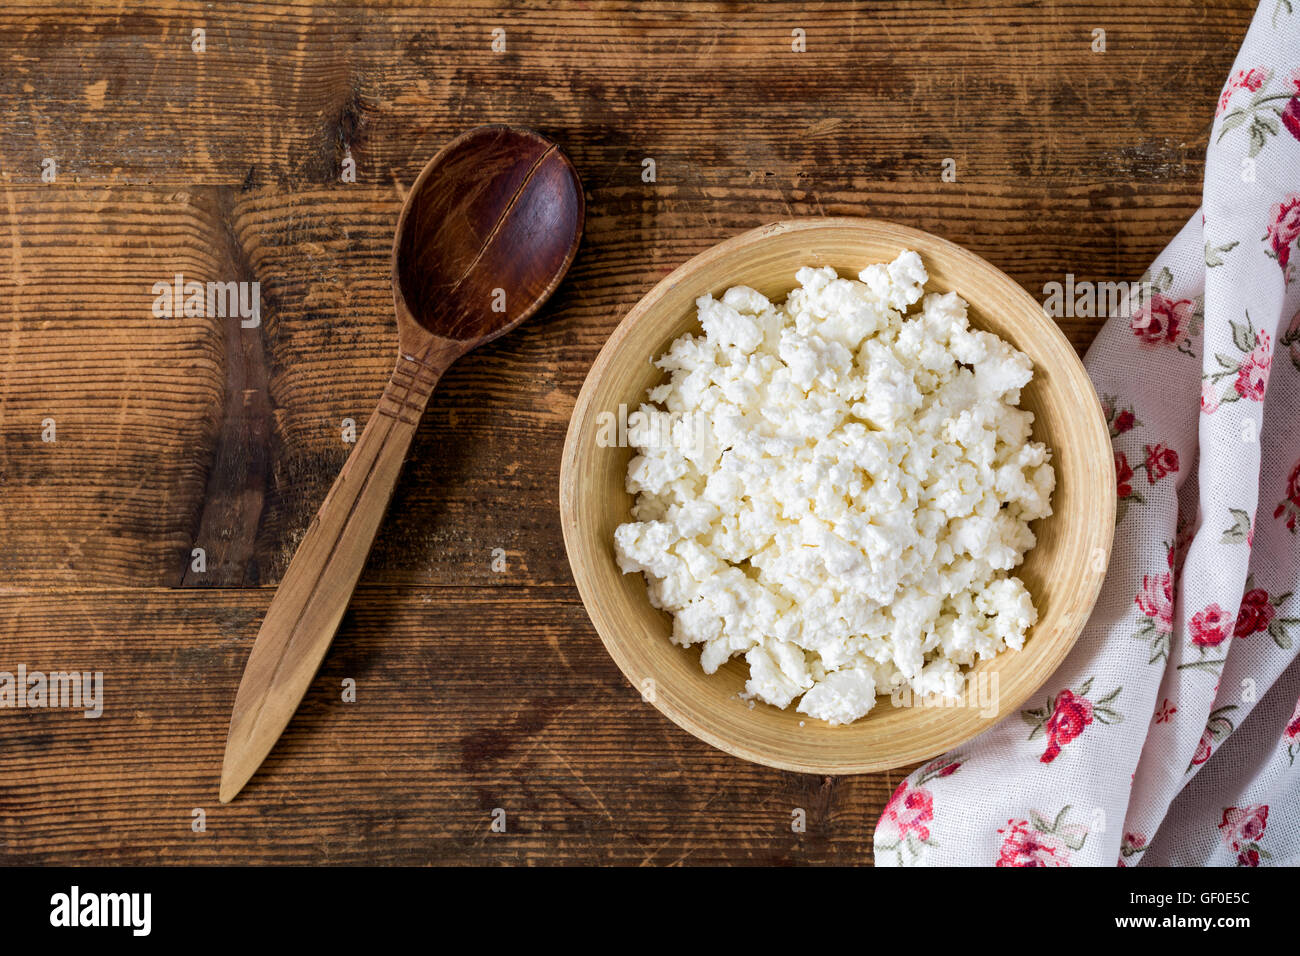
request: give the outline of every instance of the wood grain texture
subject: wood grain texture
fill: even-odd
[[[576,861],[869,861],[869,829],[899,776],[822,779],[759,769],[716,753],[662,719],[621,679],[576,601],[561,539],[556,491],[565,426],[587,369],[619,319],[663,274],[718,241],[762,223],[804,215],[869,215],[925,229],[971,248],[1038,295],[1045,281],[1135,279],[1199,205],[1203,153],[1216,98],[1256,4],[1091,3],[679,4],[221,4],[162,2],[132,11],[84,4],[6,4],[0,15],[0,533],[0,667],[140,664],[141,682],[123,682],[99,723],[59,712],[0,711],[0,859],[20,861]],[[363,427],[392,367],[391,240],[401,200],[425,161],[453,135],[485,121],[532,126],[564,146],[587,189],[587,233],[569,279],[540,316],[449,369],[426,415],[340,639],[273,761],[275,777],[191,835],[188,809],[214,802],[226,711],[248,646],[291,555],[347,456],[343,419]],[[149,287],[179,271],[197,280],[260,280],[264,315],[256,337],[215,320],[155,321]],[[360,667],[357,647],[391,676],[395,697],[333,706],[342,672]],[[500,843],[481,826],[488,805],[535,807],[527,837]],[[1067,318],[1060,325],[1079,351],[1091,341],[1097,321]],[[367,736],[375,761],[355,768],[352,729]],[[809,809],[808,833],[790,833],[790,807]],[[426,639],[439,641],[446,658],[407,656]],[[208,550],[207,575],[189,572],[192,547]],[[943,158],[957,160],[957,183],[939,181]],[[790,52],[793,28],[807,31],[807,53]],[[1108,31],[1105,54],[1089,51],[1094,28]],[[41,442],[43,418],[57,420],[58,442]],[[40,182],[44,158],[58,161],[57,182]],[[506,28],[506,52],[491,52],[493,27]],[[357,183],[339,181],[345,158],[356,161]],[[191,52],[191,30],[202,26],[207,51]],[[656,182],[642,182],[643,159],[656,159]]]
[[[0,780],[0,858],[9,863],[105,862],[446,863],[797,863],[862,860],[873,819],[863,808],[878,808],[901,776],[840,779],[785,773],[739,762],[676,730],[629,688],[591,630],[573,588],[368,588],[359,591],[311,692],[264,769],[234,803],[222,806],[215,797],[228,712],[250,636],[272,598],[268,589],[106,589],[0,595],[0,617],[6,624],[6,652],[36,668],[104,669],[104,714],[96,721],[66,710],[23,710],[3,714],[7,771]],[[341,702],[343,679],[357,681],[356,703]],[[506,812],[506,833],[491,832],[492,810]],[[807,832],[791,830],[794,809],[806,810]],[[206,810],[206,833],[191,830],[195,808]]]

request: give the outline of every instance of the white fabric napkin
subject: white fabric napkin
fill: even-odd
[[[1143,276],[1154,290],[1149,309],[1108,320],[1084,360],[1110,421],[1120,497],[1115,546],[1099,602],[1080,640],[1058,672],[1014,714],[968,744],[913,773],[898,788],[875,828],[874,845],[877,865],[1293,865],[1300,862],[1300,437],[1300,8],[1266,0],[1258,10],[1218,104],[1207,151],[1202,206]]]

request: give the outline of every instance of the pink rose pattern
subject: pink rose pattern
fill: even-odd
[[[1248,312],[1241,323],[1229,321],[1236,355],[1215,354],[1218,370],[1204,374],[1200,405],[1203,412],[1211,415],[1225,405],[1241,401],[1263,402],[1272,368],[1273,344],[1267,331],[1255,329]],[[1292,647],[1288,628],[1300,620],[1279,616],[1278,607],[1292,595],[1288,593],[1272,596],[1249,579],[1235,617],[1213,602],[1193,613],[1186,626],[1190,645],[1203,653],[1223,646],[1231,637],[1247,638],[1266,631],[1283,650]],[[1039,709],[1022,711],[1022,719],[1032,726],[1030,739],[1045,734],[1048,742],[1039,762],[1051,763],[1094,722],[1108,723],[1123,719],[1108,706],[1120,694],[1121,687],[1094,704],[1087,696],[1091,679],[1077,693],[1066,688]],[[1148,643],[1152,665],[1168,658],[1174,626],[1175,591],[1174,546],[1168,547],[1168,570],[1145,575],[1134,601],[1140,613],[1134,637]],[[999,865],[1066,865],[1068,850],[1046,830],[1037,829],[1026,820],[1011,820],[998,832],[1005,835]],[[1115,450],[1117,490],[1122,512],[1128,502],[1146,503],[1135,487],[1140,471],[1149,486],[1178,473],[1181,463],[1177,452],[1163,443],[1142,445],[1141,463],[1134,467],[1125,451]],[[1195,316],[1195,302],[1156,293],[1146,313],[1135,313],[1129,324],[1141,343],[1154,345],[1176,342]],[[1288,266],[1290,246],[1300,234],[1300,199],[1274,211],[1268,237],[1284,269]],[[1188,767],[1189,773],[1208,760],[1217,746],[1235,729],[1232,717],[1236,704],[1214,708]],[[1121,407],[1116,396],[1103,396],[1102,404],[1112,441],[1142,425],[1133,407]],[[1278,505],[1275,517],[1286,516],[1287,528],[1294,533],[1300,516],[1300,464],[1298,460],[1289,478],[1286,499]],[[1245,509],[1228,509],[1233,523],[1222,533],[1221,543],[1253,543],[1254,523]],[[1292,350],[1292,363],[1300,370],[1300,316],[1298,312],[1281,341]],[[1119,864],[1147,849],[1145,836],[1125,833]],[[1288,757],[1293,761],[1300,752],[1300,702],[1288,728]],[[1258,846],[1243,846],[1239,860],[1255,866],[1263,853]],[[1224,660],[1203,657],[1183,666],[1218,671]],[[1155,717],[1155,723],[1167,722],[1178,709],[1165,699]],[[1267,77],[1245,75],[1236,89],[1257,90]]]
[[[1232,635],[1238,638],[1249,638],[1256,634],[1266,633],[1281,650],[1290,650],[1293,645],[1290,628],[1300,623],[1300,618],[1279,615],[1280,606],[1291,598],[1291,591],[1270,596],[1266,589],[1255,586],[1254,577],[1249,575],[1246,582],[1246,591],[1241,601]]]
[[[1160,479],[1178,472],[1180,462],[1177,452],[1161,444],[1144,446],[1145,459],[1140,468],[1146,472],[1148,483],[1153,485]]]
[[[1260,66],[1235,72],[1225,86],[1219,102],[1217,143],[1234,130],[1244,129],[1248,142],[1246,156],[1254,159],[1271,139],[1285,132],[1300,141],[1300,69],[1293,71],[1277,88],[1272,87],[1273,74],[1267,68]],[[1272,206],[1263,239],[1269,256],[1277,260],[1287,284],[1291,281],[1290,253],[1300,235],[1300,194],[1290,193]],[[1238,102],[1238,92],[1243,90],[1251,94],[1244,102]],[[1229,110],[1231,103],[1239,103]]]
[[[1108,425],[1112,440],[1125,433],[1143,424],[1136,416],[1135,410],[1132,406],[1122,407],[1117,404],[1117,399],[1113,396],[1102,396],[1101,400],[1103,412]]]
[[[1219,674],[1226,659],[1226,647],[1222,646],[1231,636],[1234,625],[1232,617],[1215,601],[1193,614],[1188,622],[1187,629],[1191,644],[1198,656],[1179,665],[1180,670],[1197,669]]]
[[[1141,612],[1137,631],[1133,634],[1134,638],[1148,643],[1151,654],[1148,664],[1167,659],[1173,630],[1174,596],[1174,548],[1167,550],[1169,569],[1154,575],[1144,575],[1142,588],[1136,596],[1135,601]]]
[[[1054,697],[1049,697],[1044,707],[1022,711],[1022,718],[1031,728],[1028,739],[1033,740],[1042,735],[1047,736],[1047,747],[1039,760],[1043,763],[1051,763],[1061,754],[1062,747],[1078,738],[1092,723],[1111,724],[1122,722],[1122,716],[1113,706],[1122,690],[1122,685],[1094,702],[1088,697],[1095,679],[1090,677],[1075,692],[1064,688]]]
[[[1298,701],[1284,732],[1284,739],[1286,743],[1289,763],[1293,766],[1298,752],[1300,754],[1300,701]]]
[[[1253,68],[1249,70],[1239,70],[1230,78],[1221,95],[1215,117],[1221,117],[1226,110],[1233,93],[1240,89],[1244,89],[1254,92],[1258,91],[1269,78],[1269,73],[1261,68]]]
[[[936,845],[932,839],[930,826],[934,819],[934,796],[925,786],[935,780],[950,776],[960,768],[962,761],[960,755],[950,755],[933,761],[925,766],[914,781],[905,780],[896,788],[878,822],[874,837],[874,846],[877,854],[892,852],[897,855],[898,863],[913,863],[923,854],[926,847]]]
[[[1087,825],[1067,822],[1071,806],[1065,805],[1052,820],[1034,810],[1027,818],[1011,818],[997,832],[1003,839],[994,865],[998,867],[1065,867],[1070,865],[1071,854],[1083,848],[1089,834]]]
[[[1116,473],[1117,521],[1122,521],[1130,503],[1145,504],[1145,499],[1137,489],[1140,485],[1136,481],[1137,472],[1143,473],[1148,487],[1153,486],[1166,477],[1173,477],[1179,473],[1181,461],[1177,451],[1161,443],[1143,445],[1141,464],[1131,464],[1127,454],[1118,450],[1114,450],[1114,462]],[[1113,439],[1132,430],[1138,423],[1131,409],[1118,412],[1109,421]],[[1125,427],[1117,431],[1117,423]]]
[[[1131,865],[1127,862],[1145,851],[1148,847],[1148,840],[1144,834],[1126,831],[1121,841],[1120,858],[1117,865],[1122,868]]]
[[[1201,611],[1193,615],[1189,623],[1189,627],[1192,643],[1200,647],[1216,647],[1224,641],[1230,632],[1225,613],[1217,603],[1211,603]]]
[[[1247,156],[1254,159],[1268,142],[1284,130],[1296,139],[1300,139],[1300,69],[1293,72],[1275,89],[1271,88],[1273,73],[1264,66],[1234,72],[1223,89],[1216,114],[1219,130],[1216,143],[1235,130],[1244,130],[1247,138]],[[1242,90],[1254,95],[1247,97],[1236,96]],[[1232,110],[1227,109],[1234,101],[1238,104]]]
[[[1283,108],[1280,118],[1283,126],[1293,137],[1300,141],[1300,69],[1296,69],[1288,79],[1293,92]]]
[[[1134,500],[1141,504],[1145,501],[1135,491],[1131,482],[1134,476],[1133,468],[1129,465],[1125,453],[1116,451],[1114,455],[1114,460],[1116,472],[1117,494],[1120,506],[1124,506],[1130,501]]]
[[[1237,705],[1227,705],[1211,711],[1206,727],[1186,772],[1190,772],[1196,767],[1206,762],[1212,754],[1215,747],[1228,737],[1233,731],[1235,727],[1230,715],[1237,710]]]
[[[1138,304],[1129,319],[1130,329],[1143,347],[1170,348],[1188,355],[1193,355],[1192,336],[1198,332],[1203,318],[1200,300],[1180,297],[1169,293],[1175,278],[1166,267],[1154,277],[1145,274],[1141,280],[1144,287],[1150,290]]]
[[[1267,826],[1269,807],[1263,804],[1243,807],[1224,807],[1222,819],[1218,825],[1221,841],[1231,850],[1237,853],[1237,866],[1257,867],[1262,859],[1270,859],[1270,854],[1261,848],[1259,841],[1264,837]]]
[[[933,820],[933,798],[929,792],[920,788],[908,789],[908,781],[903,781],[896,790],[885,810],[884,817],[892,822],[900,835],[905,837],[915,833],[923,843],[929,839],[928,823]]]
[[[1288,628],[1300,620],[1279,616],[1278,607],[1291,596],[1289,592],[1273,596],[1249,580],[1235,616],[1213,602],[1195,611],[1187,622],[1187,638],[1202,657],[1181,666],[1219,672],[1224,659],[1204,656],[1233,638],[1245,639],[1266,631],[1283,650],[1292,647]],[[1216,354],[1217,371],[1204,373],[1200,404],[1207,415],[1233,402],[1263,402],[1272,368],[1273,342],[1267,331],[1255,328],[1247,312],[1241,322],[1229,322],[1237,355]],[[1032,726],[1031,739],[1045,733],[1048,742],[1039,762],[1051,763],[1093,723],[1123,719],[1108,706],[1103,720],[1097,706],[1112,702],[1121,688],[1096,703],[1086,697],[1091,678],[1079,693],[1064,689],[1043,708],[1022,711],[1022,718]],[[1168,547],[1168,570],[1145,575],[1134,601],[1140,614],[1134,637],[1149,644],[1151,664],[1168,659],[1174,627],[1175,591],[1174,546]],[[1160,442],[1142,445],[1141,464],[1132,464],[1126,451],[1114,451],[1120,514],[1129,502],[1146,503],[1136,488],[1141,471],[1148,486],[1179,472],[1181,462],[1175,450]],[[1174,343],[1196,314],[1193,300],[1153,295],[1147,315],[1135,313],[1129,325],[1144,344]],[[1024,820],[1008,820],[1000,865],[1064,865],[1069,851]],[[1188,767],[1189,773],[1208,760],[1218,745],[1235,730],[1232,717],[1236,704],[1214,708]],[[1300,199],[1274,212],[1268,236],[1284,269],[1288,266],[1290,246],[1300,234]],[[1101,400],[1113,442],[1143,424],[1132,407],[1123,408],[1113,395]],[[1298,460],[1289,478],[1286,499],[1277,506],[1275,517],[1286,516],[1287,528],[1294,533],[1300,517],[1300,464]],[[1254,524],[1246,509],[1228,509],[1233,522],[1222,534],[1221,542],[1253,544]],[[1293,352],[1292,363],[1300,370],[1300,316],[1298,312],[1282,341]],[[1125,833],[1119,864],[1147,848],[1144,836]],[[1293,761],[1300,752],[1300,703],[1289,727],[1288,757]],[[1263,854],[1258,846],[1244,846],[1239,859],[1254,866]],[[1156,723],[1167,722],[1177,710],[1166,698],[1154,719]],[[1233,89],[1255,90],[1267,79],[1255,74]]]
[[[1219,370],[1203,374],[1201,404],[1203,412],[1211,414],[1225,404],[1243,400],[1263,402],[1271,367],[1273,351],[1271,337],[1263,330],[1255,330],[1247,312],[1244,324],[1229,321],[1235,349],[1242,354],[1235,356],[1219,352],[1214,356]],[[1218,387],[1226,379],[1226,386],[1218,395]]]
[[[1139,341],[1151,345],[1178,345],[1183,342],[1195,315],[1196,304],[1190,299],[1173,299],[1155,292],[1130,318],[1130,326]]]
[[[1279,615],[1280,606],[1291,598],[1291,591],[1270,596],[1267,590],[1255,585],[1253,575],[1249,575],[1235,617],[1214,601],[1194,613],[1188,621],[1187,631],[1191,644],[1200,654],[1200,658],[1179,665],[1180,669],[1201,669],[1218,673],[1225,658],[1207,656],[1207,652],[1222,648],[1230,638],[1247,639],[1259,633],[1267,633],[1280,650],[1290,650],[1293,645],[1291,629],[1300,623],[1300,618]],[[1152,652],[1149,664],[1168,658],[1172,629],[1173,595],[1172,573],[1154,577],[1145,575],[1143,588],[1134,599],[1142,613],[1134,637],[1149,642]],[[1221,542],[1229,543],[1239,538],[1250,541],[1249,516],[1243,511],[1233,509],[1239,516],[1232,527],[1225,532]]]
[[[1203,383],[1201,395],[1200,403],[1201,411],[1207,414],[1211,414],[1218,409],[1220,403],[1217,393],[1213,383],[1207,381]]]
[[[1270,219],[1264,239],[1269,245],[1268,254],[1277,260],[1283,272],[1285,280],[1289,283],[1291,275],[1289,267],[1291,248],[1300,236],[1300,194],[1290,194],[1271,208]]]
[[[1279,502],[1273,514],[1275,520],[1281,518],[1285,515],[1285,526],[1291,533],[1295,534],[1297,519],[1300,515],[1300,460],[1292,469],[1288,479],[1285,498]]]

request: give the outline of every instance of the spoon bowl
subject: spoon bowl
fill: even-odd
[[[350,600],[424,410],[442,373],[460,356],[510,330],[538,310],[560,284],[576,254],[584,219],[583,191],[575,169],[556,145],[533,131],[502,126],[477,127],[449,143],[423,169],[408,194],[398,220],[391,267],[398,329],[398,360],[376,408],[303,539],[271,603],[249,657],[234,703],[221,777],[220,800],[231,800],[253,775],[283,732],[315,675]]]
[[[487,125],[469,131],[446,145],[426,166],[413,185],[398,221],[393,256],[393,284],[401,336],[412,321],[424,332],[443,340],[467,343],[469,349],[505,333],[533,314],[555,289],[575,256],[583,224],[584,206],[581,183],[571,163],[554,143],[529,130]]]

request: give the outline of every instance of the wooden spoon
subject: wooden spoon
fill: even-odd
[[[572,165],[556,145],[531,130],[485,125],[450,141],[425,167],[411,188],[398,221],[391,264],[398,331],[398,359],[378,405],[301,543],[271,603],[248,660],[234,704],[221,776],[220,801],[230,802],[259,767],[287,725],[317,671],[350,600],[422,414],[441,374],[460,356],[510,330],[537,311],[558,286],[576,254],[585,217],[582,185]]]

